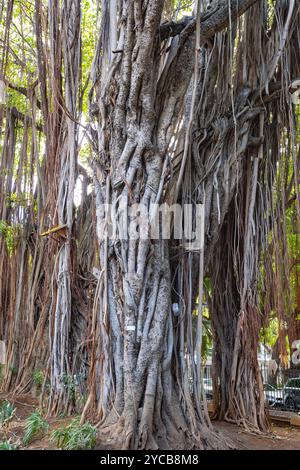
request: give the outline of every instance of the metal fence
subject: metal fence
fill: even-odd
[[[274,360],[267,364],[261,364],[260,368],[264,390],[264,394],[266,405],[271,408],[296,412],[300,411],[300,369],[285,369],[281,367]],[[212,365],[207,365],[202,368],[203,385],[206,396],[208,400],[212,400],[213,394]]]
[[[271,408],[275,408],[292,411],[296,412],[300,410],[300,369],[296,368],[291,369],[289,368],[285,369],[278,365],[276,361],[270,361],[270,364],[262,364],[260,367],[264,388],[264,393],[266,404]]]

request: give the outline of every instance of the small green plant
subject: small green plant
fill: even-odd
[[[12,375],[16,375],[17,373],[17,368],[13,365],[9,365],[9,371],[10,371]]]
[[[73,420],[67,427],[62,427],[57,429],[52,432],[51,436],[51,440],[56,443],[57,447],[66,450],[82,450],[93,449],[96,443],[96,428],[89,423],[86,423],[80,426],[80,417]]]
[[[62,374],[60,379],[63,386],[67,391],[69,396],[70,401],[71,401],[78,411],[82,408],[86,401],[86,397],[83,395],[82,390],[84,387],[82,386],[86,384],[87,377],[85,372],[80,372],[74,375],[66,374]]]
[[[25,433],[23,439],[23,444],[26,445],[30,444],[34,439],[40,438],[44,436],[47,432],[49,428],[49,425],[47,421],[41,416],[40,412],[36,411],[26,419],[25,428]]]
[[[14,445],[8,440],[7,440],[0,442],[0,451],[3,450],[14,450],[16,449]]]
[[[0,426],[4,428],[7,427],[10,422],[11,422],[16,411],[16,409],[13,404],[6,400],[4,400],[1,405],[0,408]]]
[[[0,234],[4,237],[7,247],[9,253],[11,256],[16,246],[18,238],[20,237],[21,229],[20,230],[20,225],[11,225],[7,224],[7,222],[3,220],[0,220]]]
[[[75,398],[76,384],[73,376],[68,374],[63,374],[61,377],[61,381],[63,385],[68,391],[72,399],[74,399]]]
[[[43,371],[39,370],[35,370],[32,375],[35,386],[39,389],[42,387],[44,380],[44,376]]]

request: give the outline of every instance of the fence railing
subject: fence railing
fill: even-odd
[[[266,404],[268,407],[295,412],[300,412],[300,369],[296,368],[292,369],[285,369],[279,366],[275,361],[272,361],[268,364],[261,364],[260,369],[264,390],[264,395]],[[203,385],[207,400],[211,400],[213,396],[212,365],[207,365],[202,368]]]
[[[289,368],[285,369],[278,365],[276,361],[270,361],[270,364],[262,364],[260,367],[264,388],[265,403],[271,408],[276,408],[296,412],[300,410],[300,369],[296,368]]]

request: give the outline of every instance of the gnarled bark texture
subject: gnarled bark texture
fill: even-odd
[[[168,51],[161,57],[161,51],[166,45],[159,35],[164,1],[153,1],[143,8],[135,2],[127,1],[104,13],[122,18],[118,25],[117,34],[108,33],[101,36],[99,50],[94,73],[95,95],[99,110],[98,139],[93,142],[97,155],[93,162],[98,232],[101,258],[101,271],[99,275],[94,315],[99,340],[94,345],[94,364],[90,381],[93,385],[88,401],[91,409],[97,410],[102,425],[100,429],[114,435],[119,434],[124,447],[145,448],[169,447],[176,439],[184,447],[222,447],[225,443],[216,436],[212,429],[205,406],[201,404],[199,381],[200,360],[195,365],[195,355],[200,347],[201,335],[201,323],[195,337],[191,336],[193,296],[191,269],[191,257],[179,252],[181,269],[170,267],[169,242],[161,240],[124,239],[118,232],[116,239],[103,238],[101,228],[110,224],[109,216],[103,209],[103,203],[117,205],[122,199],[129,206],[137,201],[148,210],[151,203],[176,200],[178,196],[184,201],[179,183],[173,191],[173,183],[165,181],[172,137],[183,116],[184,97],[190,82],[195,63],[198,68],[198,50],[194,54],[195,43],[206,42],[229,21],[228,8],[217,9],[197,22],[191,21],[177,38],[172,39]],[[185,292],[180,302],[180,317],[175,320],[171,308],[173,278]],[[178,180],[187,181],[186,167],[191,172],[186,146]],[[232,20],[254,2],[232,2]],[[193,117],[197,88],[203,84],[194,79],[194,89],[190,116]],[[196,408],[189,383],[190,373],[194,376]]]

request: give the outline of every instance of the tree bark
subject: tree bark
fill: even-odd
[[[90,382],[92,387],[88,402],[90,409],[97,410],[101,425],[100,431],[119,436],[125,448],[166,448],[176,441],[184,447],[217,448],[226,445],[213,431],[207,413],[199,401],[195,409],[189,384],[188,369],[196,370],[194,351],[191,340],[186,350],[186,338],[190,336],[192,302],[186,296],[181,306],[182,322],[173,319],[171,307],[172,276],[170,271],[169,242],[162,240],[123,239],[119,232],[114,240],[101,236],[103,227],[112,223],[104,208],[105,203],[117,206],[122,199],[129,208],[133,203],[139,203],[148,211],[151,203],[161,202],[163,194],[166,160],[173,132],[181,117],[185,93],[190,82],[194,67],[195,29],[193,24],[188,24],[178,39],[174,38],[163,61],[159,55],[162,44],[159,33],[164,1],[151,1],[142,11],[136,2],[123,2],[118,15],[124,19],[118,26],[118,45],[111,63],[109,47],[116,31],[104,31],[100,39],[102,51],[94,61],[93,82],[102,84],[94,89],[99,111],[98,139],[93,141],[97,155],[92,163],[96,198],[97,228],[100,252],[100,269],[94,309],[94,324],[99,340],[94,342]],[[206,31],[205,41],[228,22],[228,9],[223,8],[221,16],[217,9],[208,17],[203,18],[202,29]],[[189,293],[191,279],[183,265],[182,279]],[[239,14],[254,2],[242,2],[240,11],[234,3],[233,14]],[[113,12],[105,10],[105,16]]]
[[[236,240],[234,240],[237,230],[235,219],[235,208],[233,203],[221,231],[219,243],[212,261],[210,272],[212,283],[212,294],[210,306],[214,340],[213,361],[213,380],[215,417],[222,420],[224,419],[238,424],[250,431],[267,431],[269,427],[265,412],[264,397],[261,375],[257,358],[259,337],[259,333],[262,326],[262,319],[259,314],[257,304],[243,304],[241,297],[241,290],[238,260],[243,254],[238,255],[236,251]]]

